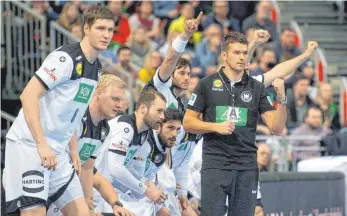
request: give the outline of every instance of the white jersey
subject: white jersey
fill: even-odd
[[[80,122],[89,104],[97,84],[98,78],[98,73],[101,69],[101,63],[97,60],[92,64],[87,61],[82,51],[79,43],[69,45],[65,45],[53,52],[45,59],[40,68],[36,71],[35,76],[47,90],[42,96],[39,101],[40,117],[40,122],[46,139],[48,144],[54,151],[59,152],[64,151],[70,140],[74,131]],[[29,129],[22,109],[21,109],[17,117],[7,135],[7,139],[16,140],[26,140],[26,144],[37,146]]]
[[[136,154],[142,152],[141,146],[146,143],[150,133],[150,129],[139,134],[137,130],[135,115],[126,115],[118,117],[109,121],[110,130],[109,134],[105,140],[102,153],[97,159],[95,163],[95,166],[99,172],[113,183],[120,189],[121,185],[125,186],[135,192],[140,194],[144,193],[146,189],[143,184],[143,175],[145,170],[147,158]]]

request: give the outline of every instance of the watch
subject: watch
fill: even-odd
[[[111,205],[112,209],[114,206],[118,206],[123,207],[123,204],[118,200]]]
[[[278,100],[277,98],[277,102],[280,104],[285,105],[287,104],[287,97],[285,96],[286,97],[282,100]]]

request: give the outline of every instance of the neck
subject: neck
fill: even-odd
[[[215,17],[218,21],[222,21],[223,22],[226,18],[227,17],[223,17],[219,15],[216,15]]]
[[[174,93],[176,98],[180,97],[183,93],[185,90],[175,87],[174,88]]]
[[[296,95],[297,104],[300,104],[301,105],[305,103],[306,101],[306,96],[301,96],[300,94],[296,93],[295,97]]]
[[[86,38],[86,35],[80,43],[81,48],[83,53],[89,62],[92,63],[95,61],[99,54],[99,51],[98,51],[91,46],[88,42]]]
[[[146,14],[142,13],[139,14],[140,19],[144,19],[142,20],[148,19],[148,16]]]
[[[259,16],[260,15],[256,16],[257,21],[260,25],[264,25],[265,24],[265,20],[259,17]]]
[[[232,81],[236,82],[240,80],[242,78],[243,74],[243,72],[238,72],[234,70],[228,66],[227,65],[224,69],[224,72],[227,77]]]
[[[267,65],[266,67],[265,63],[262,63],[258,66],[265,72],[269,71],[268,70]]]
[[[135,111],[136,123],[136,125],[138,133],[140,133],[149,129],[149,127],[145,124],[144,119],[143,117],[145,116],[141,115],[138,111]]]
[[[95,98],[93,98],[89,106],[89,110],[92,120],[93,124],[96,126],[98,125],[100,121],[104,120],[106,118],[102,113],[97,104],[98,104],[95,100]]]

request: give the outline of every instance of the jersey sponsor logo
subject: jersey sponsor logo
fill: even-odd
[[[76,56],[76,61],[78,61],[82,60],[82,56],[78,56],[77,58]]]
[[[96,146],[90,143],[84,143],[80,151],[79,150],[79,155],[80,159],[84,162],[87,161],[94,152],[96,148]]]
[[[82,63],[81,62],[77,64],[76,67],[76,72],[80,77],[82,75],[83,67],[82,68]]]
[[[252,100],[252,94],[248,91],[243,91],[241,94],[241,98],[243,101],[248,103],[249,102]]]
[[[22,174],[22,185],[23,191],[27,192],[28,193],[38,193],[43,191],[44,189],[44,173],[36,170],[30,170]]]
[[[124,166],[125,164],[126,166],[133,157],[137,150],[129,150],[129,151],[124,162]]]
[[[256,194],[258,192],[256,190],[252,190],[252,194]]]
[[[51,69],[49,69],[45,66],[43,69],[49,76],[54,82],[55,80],[56,82],[57,78],[54,73],[55,68]]]
[[[73,116],[72,117],[71,122],[72,124],[75,119],[79,111],[79,109],[76,109],[76,110]]]
[[[122,140],[120,143],[112,143],[112,146],[118,150],[126,152],[126,146],[122,144]]]
[[[21,207],[21,203],[19,199],[17,202],[17,207],[20,208]]]
[[[81,103],[87,104],[92,94],[94,87],[94,86],[83,83],[80,83],[78,91],[74,99],[74,101]]]
[[[213,85],[212,90],[217,91],[223,91],[223,89],[224,91],[222,81],[220,79],[216,79],[213,81]]]
[[[248,114],[248,109],[246,108],[239,107],[221,106],[217,106],[216,109],[216,121],[217,123],[221,123],[227,121],[232,120],[236,126],[246,126],[247,122]]]
[[[59,58],[60,62],[65,62],[66,58],[63,56],[62,56]]]
[[[192,106],[193,106],[197,98],[197,95],[194,93],[193,93],[190,98],[189,102],[187,103]]]
[[[267,99],[272,106],[273,106],[273,102],[270,96],[267,96]]]

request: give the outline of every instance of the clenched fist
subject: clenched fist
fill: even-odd
[[[217,123],[215,127],[214,128],[216,133],[218,133],[224,135],[228,135],[232,134],[235,129],[235,126],[232,120],[228,120],[230,121],[226,121],[222,123]]]
[[[280,101],[285,99],[285,89],[284,80],[282,79],[275,79],[272,84],[273,88],[275,89],[278,100],[280,100]]]
[[[314,41],[309,41],[307,47],[306,51],[305,52],[310,56],[311,56],[318,46],[318,42]]]
[[[254,32],[253,41],[254,42],[259,45],[264,43],[268,41],[270,39],[270,35],[268,31],[261,29],[259,29]]]

